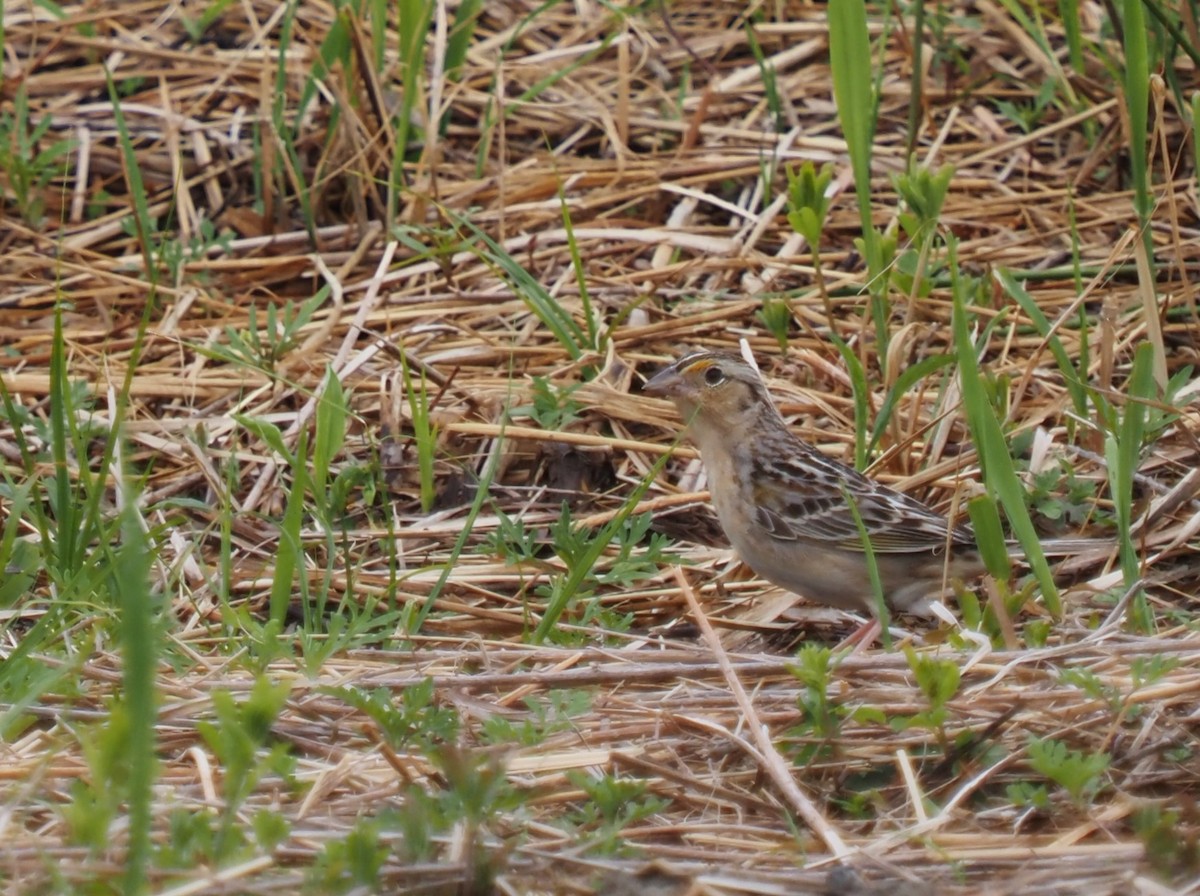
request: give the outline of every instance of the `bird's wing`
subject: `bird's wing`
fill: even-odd
[[[848,505],[848,496],[853,499],[873,550],[882,553],[933,552],[946,548],[948,533],[950,545],[974,546],[971,530],[963,526],[951,527],[945,518],[913,498],[889,488],[839,464],[834,464],[815,451],[800,460],[792,458],[773,458],[765,462],[769,474],[755,490],[757,519],[769,536],[781,540],[805,540],[822,542],[845,550],[864,551],[862,535]]]

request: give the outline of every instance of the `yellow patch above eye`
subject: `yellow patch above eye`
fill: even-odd
[[[714,366],[716,362],[712,359],[708,358],[704,358],[693,362],[686,367],[685,371],[689,373],[693,372],[698,373],[702,372]]]

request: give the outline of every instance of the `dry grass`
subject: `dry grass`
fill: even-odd
[[[233,508],[235,603],[265,614],[289,474],[233,415],[270,418],[289,435],[311,424],[314,394],[328,365],[350,391],[353,422],[342,463],[369,462],[381,450],[391,491],[371,508],[357,492],[343,533],[331,588],[337,602],[382,596],[388,605],[423,604],[449,561],[454,564],[421,633],[393,649],[352,649],[312,668],[277,659],[270,673],[292,684],[272,732],[297,758],[297,790],[263,784],[242,808],[278,811],[292,824],[276,851],[155,880],[155,892],[292,892],[330,839],[342,838],[359,817],[405,806],[406,787],[454,788],[422,749],[394,749],[373,722],[330,689],[386,688],[396,699],[432,676],[437,701],[462,723],[456,748],[520,795],[478,826],[456,823],[435,851],[436,862],[383,864],[383,891],[469,891],[475,863],[489,862],[501,892],[797,893],[837,887],[836,859],[890,890],[909,880],[915,893],[1195,893],[1194,868],[1166,882],[1133,831],[1132,815],[1147,804],[1183,812],[1174,836],[1197,836],[1199,643],[1194,532],[1200,515],[1185,474],[1197,464],[1191,382],[1180,398],[1181,415],[1148,452],[1138,481],[1140,535],[1159,632],[1131,634],[1097,591],[1120,584],[1111,557],[1075,564],[1064,618],[1042,648],[945,651],[964,670],[944,725],[896,730],[886,722],[927,708],[904,655],[873,650],[847,660],[832,675],[834,705],[878,709],[880,717],[849,716],[815,759],[793,768],[789,760],[808,742],[798,704],[806,689],[786,670],[794,641],[835,639],[845,626],[837,616],[793,606],[733,565],[704,507],[696,467],[685,448],[644,498],[689,564],[595,598],[610,613],[632,614],[628,634],[606,633],[572,607],[560,647],[530,645],[535,589],[557,562],[520,569],[481,548],[500,510],[549,526],[564,496],[592,526],[621,505],[677,432],[672,410],[639,394],[640,378],[687,344],[731,347],[745,338],[787,414],[826,450],[850,458],[854,396],[836,350],[822,334],[832,325],[878,371],[873,406],[914,360],[951,349],[949,290],[898,307],[889,356],[875,358],[871,326],[864,326],[858,223],[832,101],[822,6],[772,4],[756,32],[776,66],[785,132],[777,132],[736,3],[670,3],[670,29],[658,13],[617,13],[594,4],[486,4],[461,78],[420,96],[425,151],[407,167],[397,243],[381,227],[394,132],[379,110],[395,104],[397,86],[364,66],[371,36],[355,22],[359,68],[334,71],[311,101],[295,142],[316,225],[314,245],[279,154],[272,108],[282,6],[232,3],[205,40],[192,45],[181,24],[200,4],[67,5],[56,23],[40,5],[6,4],[4,111],[21,85],[37,118],[80,141],[66,176],[47,183],[45,225],[28,225],[9,206],[0,230],[5,390],[43,417],[47,411],[52,307],[65,314],[71,376],[87,380],[107,415],[149,295],[139,244],[120,225],[130,212],[101,64],[113,66],[152,210],[187,245],[209,221],[234,235],[184,263],[159,288],[160,302],[131,385],[125,463],[147,471],[144,506],[167,535],[154,570],[171,604],[168,655],[162,668],[157,809],[199,811],[220,805],[221,770],[196,728],[221,688],[242,695],[255,681],[213,586],[224,495]],[[1124,136],[1104,71],[1074,81],[1083,112],[1047,110],[1029,135],[998,114],[995,101],[1029,102],[1046,76],[1046,62],[997,5],[975,4],[976,30],[949,24],[960,61],[935,58],[928,77],[920,158],[958,169],[941,220],[959,239],[961,269],[986,276],[996,267],[1014,268],[1075,359],[1080,351],[1076,313],[1083,302],[1096,328],[1091,332],[1091,385],[1118,394],[1134,347],[1149,338],[1127,233],[1133,218],[1121,175]],[[75,730],[99,717],[119,690],[121,662],[109,637],[78,658],[78,693],[46,696],[27,711],[36,719],[0,750],[0,872],[10,892],[48,892],[111,877],[122,859],[122,834],[100,855],[71,844],[58,808],[89,769]],[[1155,137],[1158,207],[1153,229],[1167,360],[1173,374],[1196,362],[1196,196],[1190,137],[1167,94]],[[1033,431],[1047,458],[1062,457],[1080,479],[1104,483],[1101,438],[1067,435],[1071,406],[1054,358],[998,286],[978,313],[1002,315],[984,361],[1009,387],[1013,431]],[[956,417],[941,425],[937,387],[902,399],[875,473],[947,509],[972,493],[975,453]],[[611,336],[604,352],[571,359],[458,223],[462,217],[499,244],[582,322],[564,202],[587,280]],[[805,158],[839,164],[839,194],[821,248],[833,322],[776,197],[785,165]],[[1073,749],[1112,757],[1100,795],[1076,802],[1052,786],[1046,810],[1022,809],[1006,797],[1006,785],[1036,779],[1025,754],[1029,736],[1061,739]],[[663,807],[619,832],[628,852],[601,856],[585,847],[597,831],[579,820],[588,800],[568,772],[602,773],[643,783]],[[882,82],[874,191],[880,224],[898,203],[886,174],[904,168],[910,63],[905,33],[890,36]],[[252,306],[329,297],[271,374],[212,352],[247,329]],[[408,405],[399,402],[396,351],[426,370],[439,429],[438,506],[422,514],[418,501]],[[519,723],[553,690],[586,689],[591,706],[530,746],[488,744],[482,727],[495,717]],[[286,60],[286,107],[294,110],[336,10],[322,2],[300,3]],[[574,395],[581,417],[559,431],[520,417],[500,432],[504,408],[529,403],[534,376],[562,385],[588,380]],[[756,316],[764,290],[789,292],[792,338],[785,355]],[[464,551],[453,554],[476,478],[499,452],[493,488]],[[7,655],[51,595],[44,580],[5,613]],[[724,638],[729,661],[699,630],[686,593],[693,587]],[[305,523],[313,587],[326,573],[321,531]],[[1104,694],[1063,682],[1062,669],[1087,670]],[[1174,657],[1161,678],[1143,682],[1150,658]]]

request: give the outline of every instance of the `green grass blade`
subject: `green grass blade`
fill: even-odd
[[[459,558],[473,531],[475,521],[488,499],[492,482],[498,470],[503,453],[502,449],[507,421],[507,415],[501,421],[499,432],[496,434],[494,447],[477,485],[475,496],[463,523],[463,527],[452,548],[448,559],[444,565],[437,581],[409,626],[409,632],[417,634],[428,616],[454,570]]]
[[[861,360],[847,343],[831,331],[829,335],[841,355],[851,382],[855,413],[855,467],[859,470],[864,470],[868,463],[867,437],[868,421],[870,411],[868,398],[870,391],[865,369]]]
[[[908,367],[899,375],[887,394],[877,413],[869,442],[866,447],[866,456],[870,456],[888,425],[895,407],[899,399],[903,395],[919,381],[954,363],[955,359],[953,355],[936,355],[924,359]]]
[[[50,404],[51,448],[54,472],[52,500],[56,526],[54,545],[54,558],[57,572],[64,578],[79,567],[80,535],[79,509],[76,504],[68,458],[72,449],[69,425],[74,416],[66,363],[62,316],[62,304],[58,301],[55,308],[50,363]]]
[[[880,637],[885,650],[890,652],[892,647],[890,632],[890,613],[886,603],[885,594],[876,556],[872,546],[869,532],[863,520],[850,490],[843,483],[842,490],[848,508],[854,520],[862,541],[864,557],[868,571],[875,613],[880,625]]]
[[[579,359],[588,343],[588,338],[570,314],[546,289],[488,234],[479,228],[465,216],[451,213],[457,225],[468,231],[487,248],[479,253],[481,258],[491,264],[560,343],[573,360]]]
[[[835,102],[851,161],[864,240],[872,245],[876,233],[871,216],[871,156],[875,130],[876,100],[870,79],[871,52],[864,0],[831,0],[827,8],[829,28],[830,56]]]
[[[1137,348],[1127,389],[1127,399],[1117,429],[1109,434],[1105,446],[1110,475],[1112,497],[1118,530],[1119,554],[1126,587],[1133,587],[1141,576],[1141,563],[1133,535],[1133,489],[1135,476],[1140,463],[1141,451],[1145,434],[1146,402],[1158,397],[1153,371],[1153,345],[1144,342]],[[1131,609],[1131,618],[1136,628],[1142,631],[1152,631],[1153,617],[1146,602],[1144,593],[1140,593]]]
[[[447,78],[458,81],[475,31],[478,18],[483,5],[483,0],[462,0],[458,7],[450,31],[445,54],[445,70]]]
[[[126,857],[125,892],[133,895],[145,892],[152,855],[151,831],[153,822],[153,785],[156,775],[156,746],[157,700],[155,671],[157,651],[156,609],[150,582],[152,548],[131,494],[127,495],[121,523],[122,543],[115,559],[114,594],[118,604],[120,637],[123,661],[122,680],[124,702],[128,715],[128,736],[125,747],[129,773],[126,801],[129,823],[129,843]]]
[[[1196,91],[1191,97],[1190,106],[1192,127],[1191,132],[1192,141],[1191,145],[1192,151],[1193,177],[1196,182],[1196,186],[1200,186],[1200,128],[1197,128],[1197,124],[1200,120],[1200,91]]]
[[[345,393],[340,381],[330,365],[327,369],[325,380],[315,411],[315,433],[313,455],[313,496],[318,505],[324,507],[327,503],[327,490],[334,458],[342,448],[345,440],[348,410]]]
[[[1148,249],[1150,236],[1146,229],[1153,210],[1153,200],[1150,189],[1147,154],[1149,87],[1150,82],[1148,36],[1142,0],[1124,0],[1122,5],[1125,66],[1124,90],[1130,130],[1129,160],[1130,174],[1134,192],[1134,206]]]
[[[434,467],[436,447],[436,428],[431,419],[429,398],[424,370],[414,386],[414,378],[406,357],[402,351],[400,359],[402,380],[409,406],[417,452],[419,476],[420,504],[423,512],[430,512],[436,497],[436,484],[434,476]]]
[[[870,318],[873,319],[878,355],[886,358],[890,333],[888,322],[891,313],[888,295],[890,272],[895,249],[895,235],[881,233],[873,224],[871,172],[873,147],[878,111],[877,86],[873,80],[873,66],[864,0],[831,0],[827,8],[831,65],[835,102],[851,162],[862,233],[857,241],[866,263]]]
[[[147,278],[152,285],[157,283],[157,267],[155,263],[155,247],[152,240],[154,233],[154,222],[151,216],[145,188],[137,158],[127,126],[117,90],[110,72],[106,69],[105,74],[109,98],[117,131],[123,170],[133,208],[133,221],[135,233],[143,256]]]
[[[998,579],[1007,579],[1011,574],[1011,560],[1006,546],[998,507],[992,495],[984,494],[970,499],[967,504],[968,515],[980,549],[982,558],[989,574]]]
[[[1175,11],[1180,6],[1174,5],[1167,7],[1158,0],[1144,0],[1144,6],[1162,29],[1166,31],[1171,40],[1170,51],[1178,50],[1187,55],[1193,66],[1200,66],[1200,46],[1189,36],[1189,32],[1184,27]],[[1176,75],[1186,71],[1167,62],[1163,68],[1163,75],[1175,86],[1176,82]],[[1194,20],[1194,5],[1188,16]],[[1183,99],[1180,93],[1178,99]]]
[[[1078,0],[1060,0],[1058,7],[1068,50],[1068,57],[1071,67],[1077,72],[1084,71],[1082,33],[1080,26],[1080,16]]]
[[[924,47],[926,38],[925,15],[925,0],[917,0],[912,6],[913,14],[912,33],[914,37],[912,44],[913,55],[909,83],[910,95],[907,119],[907,134],[906,151],[911,158],[918,141],[925,109],[923,97],[923,87],[925,72],[923,61]]]
[[[413,126],[415,112],[423,94],[422,88],[425,69],[425,45],[434,5],[426,0],[398,0],[399,29],[397,34],[399,57],[400,89],[398,106],[393,117],[395,137],[386,204],[388,222],[397,221],[400,198],[406,187],[404,168],[409,150],[410,132]]]
[[[1034,299],[1022,285],[1006,270],[1000,269],[995,272],[997,278],[1006,291],[1020,306],[1044,340],[1057,364],[1077,415],[1086,416],[1088,407],[1087,390],[1085,385],[1087,369],[1084,365],[1077,369],[1071,360],[1070,355],[1054,331],[1051,324]],[[1086,364],[1088,358],[1085,353],[1080,357],[1081,364]],[[1082,340],[1085,352],[1087,340]]]
[[[293,477],[284,512],[279,528],[279,542],[269,600],[270,619],[278,634],[282,632],[294,591],[298,587],[298,597],[307,613],[306,581],[303,571],[303,547],[301,536],[305,496],[308,484],[307,469],[307,432],[301,431],[298,438],[294,462],[291,466]]]
[[[949,237],[947,241],[948,261],[953,280],[953,328],[958,357],[964,410],[980,459],[984,483],[989,493],[999,498],[1013,531],[1025,553],[1027,561],[1041,588],[1043,601],[1048,610],[1057,617],[1061,615],[1062,607],[1052,573],[1041,549],[1041,542],[1026,506],[1026,490],[1016,472],[1007,441],[987,396],[968,322],[964,289],[958,270],[956,241]]]
[[[600,337],[599,326],[587,284],[586,269],[579,249],[570,215],[570,209],[559,183],[559,196],[562,212],[562,218],[567,239],[568,248],[580,295],[587,331],[588,346],[593,350],[600,350]]]

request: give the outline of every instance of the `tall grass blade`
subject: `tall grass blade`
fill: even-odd
[[[867,436],[870,410],[868,401],[870,390],[864,365],[848,344],[831,331],[829,335],[839,352],[846,366],[851,383],[855,412],[855,468],[862,471],[868,464]]]
[[[1133,488],[1145,434],[1146,402],[1158,397],[1153,372],[1153,346],[1144,342],[1136,350],[1127,389],[1126,401],[1118,426],[1106,436],[1105,453],[1109,469],[1111,496],[1117,523],[1120,562],[1126,587],[1133,588],[1141,576],[1141,563],[1133,535]],[[1131,620],[1135,628],[1142,631],[1152,631],[1153,618],[1143,592],[1138,591],[1131,609]]]
[[[1041,541],[1030,517],[1026,503],[1026,490],[1016,472],[1006,439],[987,396],[968,322],[964,286],[957,266],[957,242],[952,238],[947,238],[949,268],[952,273],[953,301],[953,328],[958,358],[964,410],[979,455],[984,484],[989,494],[997,497],[1024,552],[1028,563],[1040,586],[1045,607],[1057,617],[1062,613],[1061,603],[1051,570],[1041,549]]]
[[[479,14],[483,6],[483,0],[462,0],[459,5],[450,31],[445,54],[445,71],[448,78],[455,81],[459,80],[475,30]]]
[[[571,221],[570,210],[560,183],[559,188],[559,196],[562,212],[562,218],[567,238],[568,248],[580,295],[587,332],[587,344],[593,350],[599,350],[601,337],[596,312],[588,289],[586,270]]]
[[[313,496],[319,507],[324,507],[334,458],[342,448],[345,440],[348,410],[345,393],[339,380],[331,365],[327,371],[315,412],[315,433],[313,453]]]
[[[888,391],[876,415],[869,442],[866,447],[867,458],[873,452],[889,423],[896,405],[900,398],[919,381],[946,367],[951,366],[955,361],[954,355],[936,355],[925,358],[908,367],[897,377],[895,382]]]
[[[909,82],[910,86],[910,95],[907,122],[907,153],[911,157],[917,145],[924,113],[923,88],[923,80],[925,73],[923,62],[925,35],[925,0],[914,0],[912,6],[913,14],[912,33],[914,37],[912,44],[913,57]]]
[[[895,247],[895,237],[878,232],[872,221],[871,165],[878,110],[877,91],[872,72],[871,51],[864,0],[832,0],[828,6],[830,56],[835,102],[850,156],[862,232],[859,244],[867,266],[870,316],[874,323],[877,352],[881,358],[886,356],[890,335],[889,274]]]
[[[462,529],[451,550],[448,558],[437,581],[426,598],[416,616],[411,621],[408,627],[411,634],[417,634],[428,616],[454,570],[459,558],[473,531],[475,521],[488,499],[492,482],[498,470],[503,454],[502,449],[507,421],[506,414],[501,420],[500,428],[495,438],[495,444],[478,482],[474,499],[464,520]]]
[[[152,856],[153,788],[157,768],[156,753],[157,694],[156,690],[157,612],[150,584],[152,548],[132,495],[127,495],[121,521],[122,543],[115,559],[113,590],[119,612],[119,629],[123,661],[122,686],[128,722],[128,737],[125,747],[129,773],[126,801],[129,823],[129,845],[126,860],[124,888],[126,893],[137,894],[145,891]]]
[[[1192,160],[1194,176],[1196,186],[1200,186],[1200,128],[1198,124],[1200,120],[1200,90],[1193,93],[1190,101],[1191,123],[1192,121],[1191,136]]]
[[[1058,7],[1068,50],[1068,59],[1075,72],[1082,73],[1084,69],[1082,34],[1080,24],[1079,0],[1060,0]]]
[[[1148,135],[1149,81],[1150,83],[1148,36],[1142,0],[1122,0],[1125,66],[1124,93],[1130,131],[1129,159],[1130,175],[1134,193],[1134,207],[1142,234],[1148,250],[1152,250],[1148,225],[1153,209],[1153,201],[1150,190],[1147,153]]]
[[[1007,579],[1011,574],[1011,562],[1005,541],[997,503],[991,495],[983,494],[970,499],[967,504],[968,515],[980,549],[982,559],[990,575],[998,579]]]
[[[831,0],[827,9],[829,28],[830,60],[837,111],[850,156],[864,240],[871,246],[876,238],[871,211],[871,160],[876,118],[876,100],[870,78],[871,52],[864,0]]]
[[[864,558],[867,567],[875,613],[880,625],[880,637],[885,650],[890,652],[892,648],[890,629],[890,613],[886,603],[886,598],[876,556],[871,541],[869,532],[863,520],[853,495],[843,483],[842,490],[847,506],[853,518],[862,542]]]
[[[1009,296],[1017,302],[1043,339],[1056,362],[1076,413],[1081,416],[1087,416],[1088,402],[1086,385],[1087,375],[1086,337],[1079,340],[1083,346],[1079,369],[1072,363],[1070,355],[1042,310],[1032,296],[1007,270],[1000,269],[994,274]]]
[[[401,352],[401,374],[411,416],[418,459],[420,503],[423,512],[430,512],[436,497],[436,484],[434,478],[434,467],[436,447],[436,427],[432,424],[426,380],[423,369],[415,383],[406,355]]]
[[[52,504],[56,525],[53,554],[56,571],[65,579],[80,565],[79,555],[81,548],[80,508],[76,505],[69,462],[73,439],[69,430],[74,419],[74,410],[70,392],[66,363],[61,301],[55,306],[50,362],[50,403],[51,449],[54,470]]]
[[[388,222],[397,220],[400,198],[406,186],[404,167],[408,155],[410,134],[415,123],[414,116],[421,103],[425,57],[425,44],[434,7],[428,0],[398,0],[399,31],[397,35],[400,67],[400,100],[394,116],[395,143],[392,157],[386,204]]]

